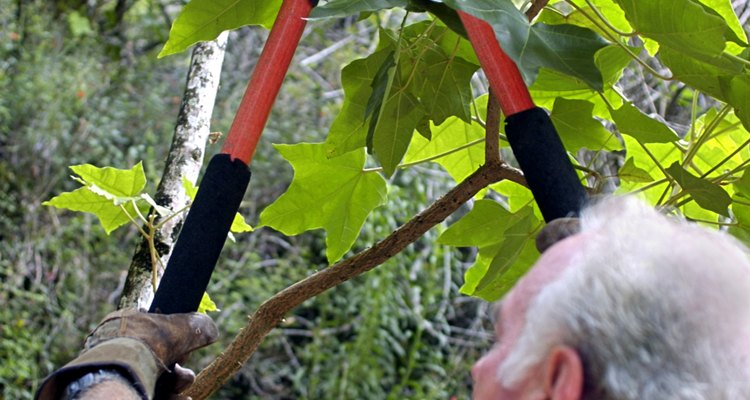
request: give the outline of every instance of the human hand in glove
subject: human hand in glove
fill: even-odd
[[[141,312],[131,309],[109,313],[86,339],[84,349],[77,358],[55,372],[46,379],[37,393],[37,400],[75,399],[97,399],[100,395],[111,399],[114,390],[123,393],[124,399],[184,399],[178,395],[191,384],[195,377],[193,372],[176,364],[185,361],[190,352],[214,342],[218,337],[218,331],[213,321],[207,315],[195,313],[164,315]]]

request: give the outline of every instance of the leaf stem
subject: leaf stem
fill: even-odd
[[[152,288],[155,293],[157,289],[158,279],[157,273],[159,264],[161,263],[155,244],[156,229],[154,225],[154,221],[156,217],[156,213],[152,213],[149,217],[148,226],[149,230],[149,234],[147,237],[147,242],[148,242],[152,268],[151,272]]]
[[[669,182],[669,179],[665,178],[663,178],[656,181],[652,182],[629,193],[630,194],[634,194],[643,192],[657,186],[661,185],[661,184]]]
[[[750,159],[743,161],[740,165],[729,171],[714,178],[709,181],[717,184],[725,179],[733,175],[746,169],[750,166]]]
[[[596,182],[595,187],[599,187],[599,186],[602,180],[603,182],[604,177],[602,174],[595,170],[587,166],[585,166],[578,164],[573,164],[573,168],[584,172],[594,177],[594,178]]]
[[[711,173],[718,169],[732,158],[742,150],[750,144],[750,139],[748,139],[739,146],[732,152],[706,172],[701,175],[700,178],[705,178]]]
[[[481,143],[485,142],[485,138],[484,137],[474,140],[465,144],[442,153],[418,160],[407,163],[400,164],[396,167],[402,169],[428,162],[438,159]],[[376,167],[372,168],[365,168],[361,171],[366,173],[373,172],[379,172],[384,169],[381,167]]]
[[[191,207],[192,203],[191,201],[191,203],[186,205],[180,209],[176,211],[159,221],[155,226],[156,229],[159,229],[163,227],[163,225],[180,214],[186,211]]]
[[[713,131],[728,113],[731,107],[727,104],[726,104],[719,112],[714,119],[711,120],[704,130],[704,131],[697,140],[691,141],[691,145],[688,147],[688,151],[683,161],[683,166],[689,165],[692,160],[702,145],[706,143],[710,138]]]
[[[148,219],[145,218],[140,211],[137,204],[135,200],[131,199],[130,201],[133,206],[134,209],[139,218],[145,223],[148,223]]]
[[[744,64],[745,68],[750,68],[750,60],[747,60],[740,57],[724,51],[722,54],[722,56],[732,61],[738,62]]]
[[[662,172],[669,182],[667,186],[662,194],[656,204],[660,204],[664,198],[670,190],[673,184],[673,180],[669,179],[670,175],[669,175],[661,164],[650,150],[644,144],[639,141],[637,141],[641,147],[654,162],[661,172]]]
[[[736,222],[726,222],[712,221],[694,218],[693,218],[686,216],[684,217],[689,221],[702,223],[715,225],[720,226],[738,226],[740,225]]]
[[[640,146],[647,154],[666,177],[670,176],[655,156],[641,141],[637,141]]]
[[[614,110],[614,108],[610,101],[608,100],[602,91],[598,91],[596,92],[603,101],[608,108],[610,110]],[[618,95],[622,96],[619,92]]]
[[[123,204],[118,205],[133,225],[135,225],[138,230],[140,233],[144,238],[148,238],[148,233],[142,229],[141,224],[138,223],[133,216],[130,215],[130,214],[124,206]],[[137,211],[137,206],[136,209]]]
[[[696,90],[693,91],[693,96],[691,104],[691,116],[690,137],[692,143],[696,138],[695,133],[697,116],[698,102],[698,97],[699,99],[700,92]]]

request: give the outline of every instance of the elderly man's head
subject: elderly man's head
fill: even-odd
[[[496,325],[497,345],[471,370],[475,380],[474,396],[477,400],[492,399],[654,399],[750,399],[750,342],[750,264],[744,247],[725,234],[664,217],[633,199],[614,198],[603,201],[584,212],[581,219],[581,232],[559,242],[547,250],[536,264],[499,305]]]

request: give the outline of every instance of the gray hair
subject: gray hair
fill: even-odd
[[[581,221],[582,232],[588,236],[586,244],[574,258],[572,268],[567,268],[558,279],[545,286],[530,303],[520,338],[499,369],[499,378],[505,386],[515,387],[533,366],[539,365],[554,345],[565,344],[577,350],[583,362],[585,373],[584,398],[603,400],[656,400],[675,399],[706,400],[750,399],[750,372],[748,356],[750,348],[750,264],[745,247],[729,235],[664,216],[633,198],[608,198],[584,211]]]

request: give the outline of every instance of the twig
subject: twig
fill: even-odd
[[[526,15],[529,21],[532,21],[541,11],[547,4],[550,0],[535,0],[531,2],[530,8],[526,11]]]
[[[485,150],[485,159],[487,164],[500,163],[501,161],[499,149],[499,141],[500,115],[501,111],[499,101],[490,89],[488,98],[486,122],[485,133],[486,131]]]
[[[198,376],[195,382],[185,394],[197,400],[205,399],[220,387],[237,372],[256,350],[267,334],[280,323],[286,314],[305,301],[325,291],[374,268],[398,253],[422,236],[428,230],[445,219],[482,189],[495,182],[506,179],[525,185],[525,181],[520,171],[503,163],[487,163],[437,201],[374,246],[357,254],[350,258],[318,272],[282,290],[267,300],[250,316],[247,324],[238,334],[230,345],[207,367]]]

